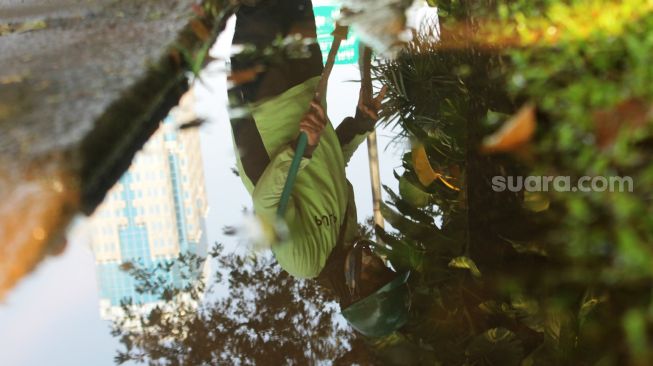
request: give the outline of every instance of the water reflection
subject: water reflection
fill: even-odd
[[[184,96],[180,103],[162,123],[160,128],[137,155],[129,169],[109,192],[106,198],[91,218],[93,251],[95,255],[101,302],[100,307],[103,318],[109,319],[118,314],[121,301],[128,299],[135,303],[146,304],[161,300],[150,294],[137,292],[137,281],[123,269],[126,263],[132,263],[148,270],[154,270],[159,265],[177,258],[180,253],[191,253],[205,259],[207,252],[207,241],[205,223],[207,204],[202,159],[199,143],[199,133],[197,129],[179,130],[179,126],[194,119],[194,97],[192,91]],[[183,279],[179,268],[173,266],[164,275],[166,280],[177,286],[194,279]],[[193,275],[198,276],[202,273],[200,267]]]
[[[482,365],[619,364],[645,365],[651,361],[651,235],[652,129],[650,54],[651,5],[633,0],[626,6],[610,1],[587,4],[547,1],[542,3],[441,1],[438,19],[433,17],[389,58],[379,57],[368,65],[366,49],[357,50],[355,38],[342,41],[339,57],[334,50],[345,29],[328,25],[336,8],[321,2],[271,0],[246,2],[237,10],[234,39],[240,52],[231,58],[230,119],[221,134],[232,128],[237,178],[251,196],[241,202],[253,211],[257,229],[265,235],[270,251],[241,256],[219,244],[207,251],[206,202],[196,130],[176,128],[196,118],[183,104],[164,123],[95,215],[93,241],[104,317],[114,319],[114,333],[121,343],[117,360],[169,364],[217,364],[237,361],[244,364],[306,364],[333,363]],[[360,196],[370,188],[347,181],[360,172],[345,169],[358,146],[381,120],[393,125],[396,141],[407,141],[399,166],[384,164],[382,170],[399,189],[387,189],[379,210],[388,227],[360,225]],[[628,174],[637,184],[630,192],[581,191],[497,186],[494,178],[544,174],[570,176]],[[386,37],[361,38],[395,47],[405,21],[399,14],[409,2],[380,2],[390,23]],[[341,18],[366,31],[383,33],[381,19],[354,5]],[[355,83],[327,84],[332,63],[349,64]],[[230,173],[226,168],[210,189],[232,191],[221,184]],[[202,276],[207,261],[214,264],[212,276]],[[230,208],[228,225],[242,220]],[[122,299],[130,299],[135,305],[118,309]]]
[[[280,268],[271,254],[259,254],[256,259],[227,251],[220,245],[215,245],[207,252],[204,218],[206,207],[203,176],[197,129],[177,129],[187,121],[195,119],[193,95],[189,94],[183,99],[179,108],[173,111],[134,160],[133,164],[109,194],[92,218],[94,252],[96,257],[102,317],[113,321],[113,334],[122,344],[116,351],[116,363],[143,361],[151,363],[212,364],[232,363],[235,359],[245,364],[304,364],[337,360],[367,360],[371,357],[361,340],[355,339],[350,330],[338,321],[338,308],[329,294],[315,283],[294,278]],[[207,256],[212,262],[217,274],[206,276]]]
[[[370,71],[371,53],[366,48],[361,54],[361,83],[355,113],[334,127],[328,118],[326,100],[327,86],[342,40],[347,38],[348,28],[338,24],[333,31],[334,39],[328,55],[324,60],[318,43],[308,43],[301,53],[292,53],[286,48],[281,48],[275,56],[261,59],[246,58],[246,54],[240,53],[232,57],[232,69],[235,74],[248,73],[249,79],[239,78],[230,92],[232,102],[248,110],[245,116],[232,116],[231,122],[235,145],[237,149],[239,174],[252,198],[255,213],[271,234],[271,248],[279,265],[293,277],[315,279],[337,296],[346,319],[358,331],[369,336],[382,336],[393,332],[406,322],[410,300],[405,282],[407,277],[388,268],[373,249],[377,244],[361,236],[358,229],[354,192],[345,174],[345,167],[361,143],[373,132],[379,117],[379,111],[387,89],[382,88],[373,95]],[[317,28],[311,2],[300,0],[281,2],[270,1],[254,6],[242,6],[237,12],[233,43],[245,49],[253,44],[257,50],[271,48],[278,37],[303,41],[317,38]],[[377,177],[376,198],[380,197]]]

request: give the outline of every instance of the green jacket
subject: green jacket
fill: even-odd
[[[310,158],[303,158],[285,218],[291,240],[275,245],[272,249],[278,262],[282,268],[295,277],[310,278],[318,276],[338,239],[345,213],[348,221],[344,238],[347,243],[356,236],[357,225],[353,191],[345,175],[345,167],[358,146],[366,137],[368,133],[358,133],[342,147],[332,125],[328,123],[317,147]],[[251,105],[251,111],[269,157],[270,161],[255,187],[244,173],[240,158],[237,163],[241,178],[252,197],[255,213],[270,220],[274,220],[282,191],[294,153],[290,143],[298,136],[300,120],[308,108],[320,78],[316,77],[304,82],[271,99]],[[326,111],[326,100],[323,104]]]

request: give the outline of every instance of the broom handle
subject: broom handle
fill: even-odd
[[[305,132],[301,132],[299,136],[295,152],[283,190],[277,212],[278,217],[283,217],[286,211],[299,168],[300,163],[305,151],[308,141],[308,137]]]
[[[369,103],[372,99],[372,91],[371,68],[371,60],[372,52],[370,48],[362,44],[361,43],[360,52],[360,63],[361,83],[362,95],[364,102]]]
[[[297,145],[289,171],[288,175],[285,182],[277,211],[277,216],[282,218],[285,214],[299,168],[300,163],[308,143],[308,137],[305,132],[301,132],[298,139]],[[329,77],[335,63],[337,53],[342,40],[347,38],[348,28],[337,24],[333,33],[334,39],[323,71],[314,96],[314,100],[320,102],[325,93]]]
[[[384,220],[381,211],[381,190],[378,153],[376,135],[375,130],[368,135],[367,139],[368,155],[373,204],[373,215],[375,225],[384,228]],[[371,49],[367,46],[361,45],[361,56],[360,61],[362,98],[366,104],[372,101],[371,59],[372,53]],[[377,236],[377,242],[381,243],[381,239]]]
[[[320,102],[323,96],[325,95],[329,77],[333,68],[334,67],[338,50],[342,41],[347,38],[348,30],[348,26],[342,26],[337,23],[334,32],[332,33],[334,37],[322,74],[322,75],[315,93],[315,100]]]

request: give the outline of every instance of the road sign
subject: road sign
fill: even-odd
[[[335,28],[335,21],[339,14],[339,7],[334,5],[319,5],[314,7],[315,20],[317,28],[317,41],[321,49],[323,58],[323,62],[326,62],[327,56],[330,50],[333,39],[332,33]],[[359,42],[355,34],[350,31],[347,39],[342,41],[336,57],[336,64],[355,64],[358,62]]]

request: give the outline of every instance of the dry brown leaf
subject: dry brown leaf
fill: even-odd
[[[412,156],[413,164],[415,171],[420,182],[424,187],[428,186],[440,176],[432,168],[425,150],[423,145],[418,145],[413,148],[412,152]]]
[[[232,71],[228,78],[229,81],[237,85],[243,84],[254,80],[259,73],[263,71],[263,67],[257,66],[259,67],[254,67],[247,69],[236,71]]]
[[[640,99],[629,99],[620,103],[611,109],[606,109],[595,112],[593,116],[594,122],[596,141],[598,146],[605,149],[613,145],[620,131],[626,128],[630,130],[636,129],[645,125],[653,116],[653,107],[648,103]]]
[[[533,192],[525,191],[524,193],[523,204],[522,202],[523,207],[532,212],[540,212],[544,211],[548,209],[550,205],[550,201],[548,197],[544,194],[540,192]]]
[[[417,145],[413,148],[412,153],[413,165],[419,181],[423,186],[427,187],[437,179],[450,189],[458,191],[459,189],[440,173],[434,171],[428,159],[425,149],[423,145]]]
[[[508,152],[512,152],[529,142],[534,134],[536,127],[535,105],[530,102],[521,108],[514,116],[504,123],[500,129],[491,135],[484,138],[481,149],[481,151],[487,153]]]

